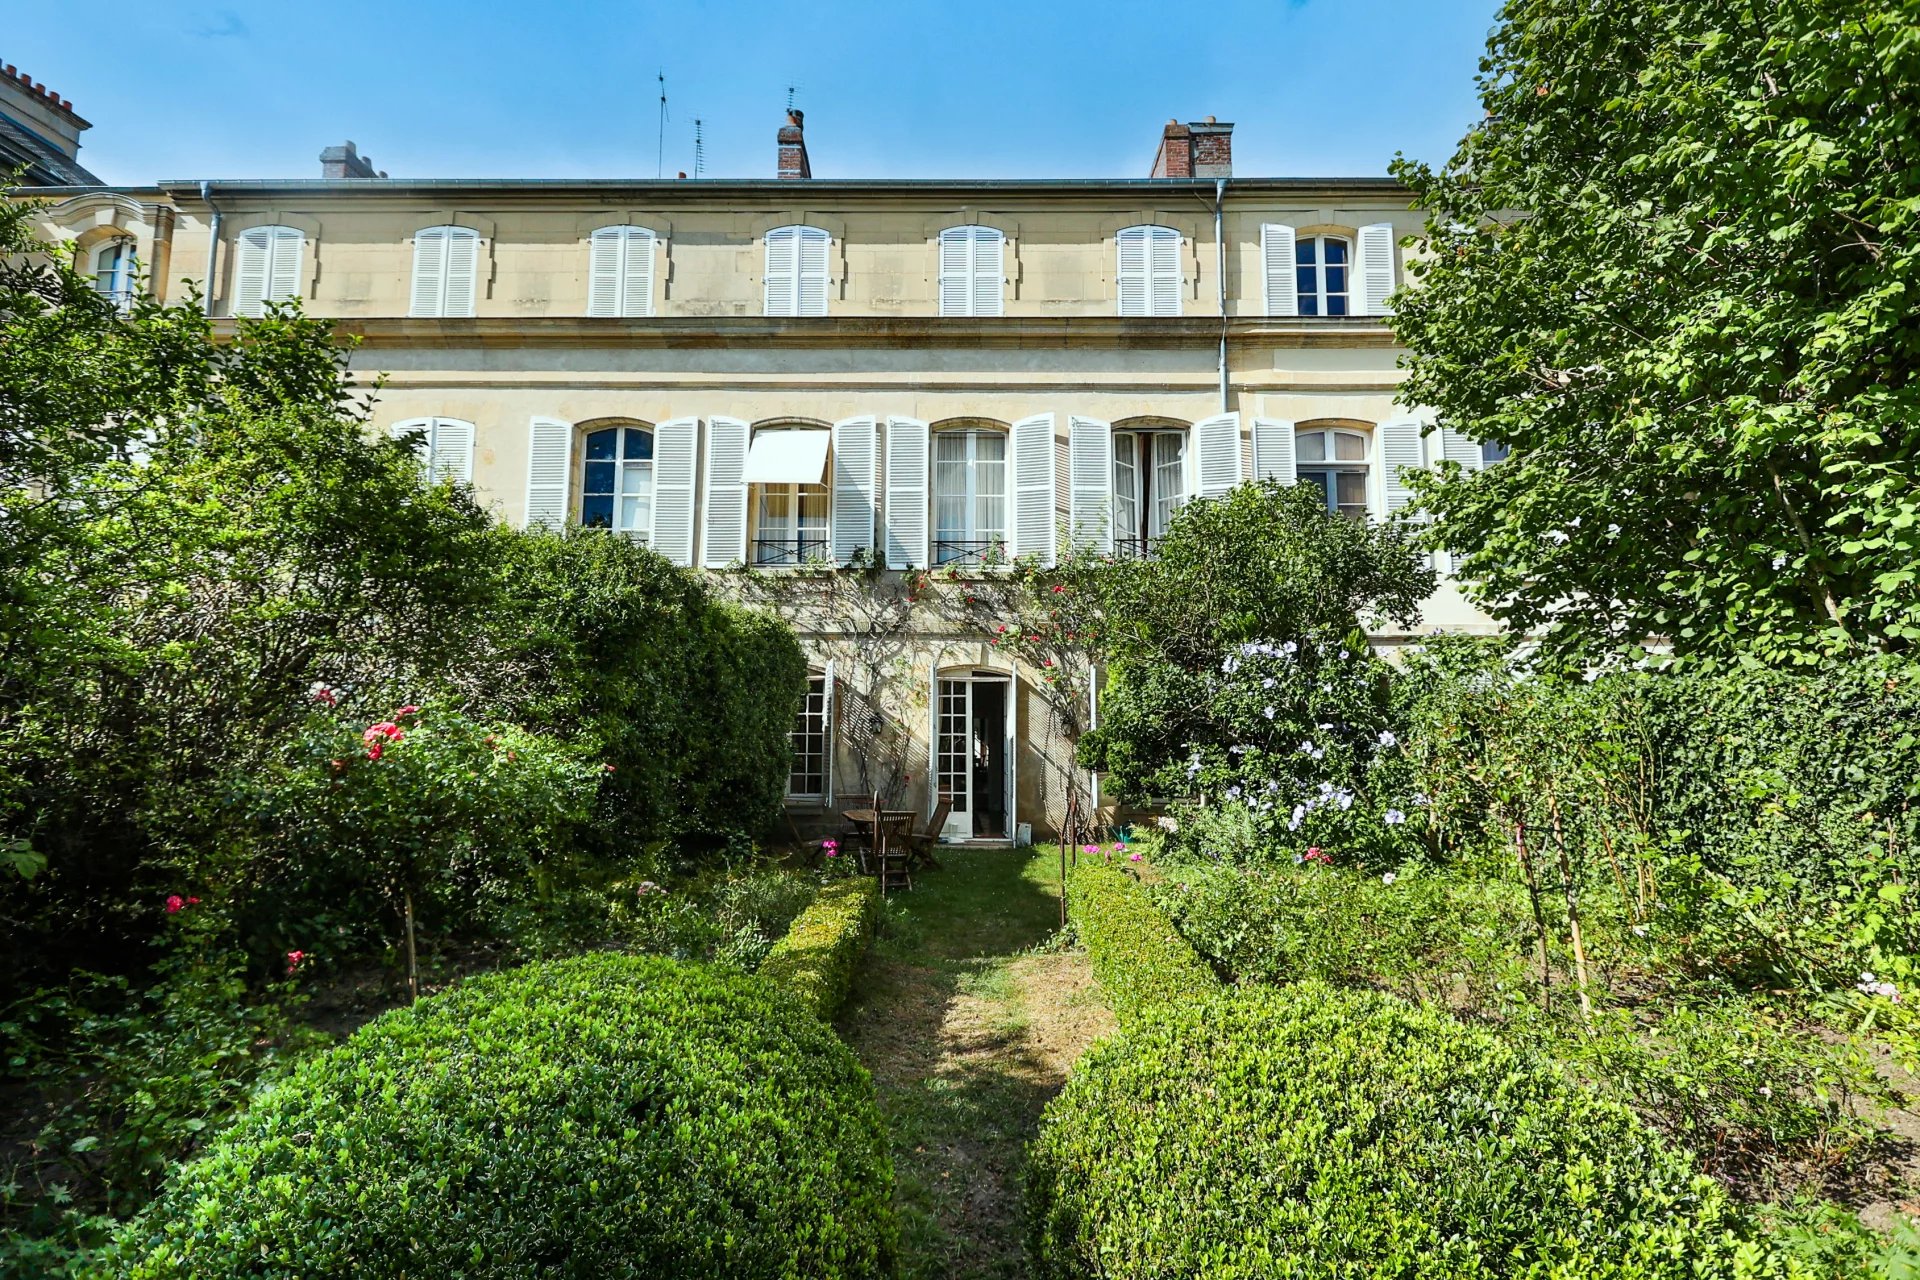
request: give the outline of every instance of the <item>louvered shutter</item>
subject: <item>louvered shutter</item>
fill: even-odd
[[[1358,235],[1359,315],[1384,316],[1390,314],[1388,299],[1394,289],[1394,241],[1392,224],[1382,223],[1360,227]]]
[[[1148,257],[1148,235],[1150,227],[1134,227],[1121,230],[1117,235],[1117,291],[1118,313],[1122,316],[1142,316],[1150,314]]]
[[[1294,227],[1278,224],[1267,224],[1262,226],[1262,249],[1266,312],[1267,316],[1292,317],[1298,314],[1297,283],[1295,257],[1296,242]]]
[[[433,483],[448,481],[460,484],[471,484],[475,428],[470,422],[447,419],[434,419],[430,436],[429,470],[428,479]]]
[[[795,315],[796,281],[799,227],[783,227],[770,230],[765,238],[764,314],[771,317]]]
[[[430,480],[430,473],[434,420],[430,418],[420,418],[397,422],[390,425],[388,431],[389,437],[400,443],[412,453],[420,469],[423,480]]]
[[[695,514],[696,462],[699,420],[690,416],[657,424],[654,435],[652,528],[650,546],[674,564],[685,568],[693,563]]]
[[[410,315],[424,317],[442,315],[447,251],[447,227],[424,228],[415,233],[414,264],[411,286]]]
[[[701,534],[701,563],[707,568],[721,568],[746,558],[748,514],[748,487],[743,478],[750,437],[749,425],[738,418],[715,416],[708,419],[706,435],[705,517]]]
[[[1016,557],[1034,557],[1042,567],[1051,567],[1055,560],[1055,418],[1049,413],[1021,419],[1012,424],[1010,445],[1014,488],[1013,553]]]
[[[1076,551],[1108,556],[1113,550],[1112,490],[1114,467],[1112,427],[1109,422],[1071,415],[1069,422],[1069,523],[1071,542]]]
[[[591,235],[589,274],[589,315],[605,317],[622,315],[621,298],[623,279],[623,260],[626,244],[624,227],[604,227],[595,230]]]
[[[832,452],[831,538],[835,562],[845,567],[855,556],[873,548],[877,470],[877,422],[872,416],[863,416],[844,420],[833,425]]]
[[[263,301],[268,293],[272,251],[272,227],[254,227],[242,232],[238,239],[235,261],[235,287],[233,313],[240,316],[257,316],[261,314]]]
[[[824,316],[828,313],[829,253],[831,238],[825,231],[815,228],[802,228],[798,240],[796,314],[802,316]]]
[[[1379,438],[1378,450],[1381,468],[1381,509],[1383,514],[1390,515],[1406,507],[1411,500],[1412,495],[1403,471],[1421,469],[1425,462],[1421,423],[1417,418],[1403,417],[1381,423],[1376,433]]]
[[[977,225],[973,228],[972,253],[972,300],[970,314],[977,316],[1000,316],[1004,314],[1005,238],[998,230]]]
[[[572,459],[573,428],[570,423],[554,419],[537,417],[531,420],[525,509],[523,527],[559,530],[568,523],[568,500]]]
[[[283,226],[271,228],[266,289],[266,298],[275,301],[284,301],[297,298],[301,293],[301,273],[304,238],[298,228]]]
[[[974,277],[972,260],[973,248],[970,227],[948,228],[941,233],[939,243],[939,268],[940,314],[944,316],[965,316],[973,314]]]
[[[1151,314],[1157,316],[1179,316],[1182,312],[1181,298],[1180,235],[1171,228],[1150,228]]]
[[[1196,483],[1195,492],[1199,498],[1214,498],[1224,496],[1241,481],[1241,459],[1239,418],[1237,413],[1229,413],[1208,418],[1196,423],[1193,429]]]
[[[925,421],[903,417],[890,417],[887,422],[886,451],[885,542],[887,568],[926,567],[929,561],[929,523],[930,425]]]
[[[1291,421],[1255,418],[1252,425],[1253,477],[1257,480],[1274,480],[1284,485],[1293,485],[1297,480],[1295,449],[1295,424]]]
[[[645,228],[630,225],[626,230],[622,282],[621,315],[632,317],[647,317],[653,314],[653,279],[657,245],[654,233]]]
[[[478,235],[466,228],[447,228],[446,251],[446,270],[443,309],[440,314],[449,317],[470,317],[474,314],[478,280]]]

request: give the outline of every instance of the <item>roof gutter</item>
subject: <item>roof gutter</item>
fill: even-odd
[[[213,201],[211,193],[212,183],[208,179],[199,182],[200,196],[211,211],[207,256],[206,278],[203,296],[203,311],[208,317],[214,314],[216,277],[216,257],[221,234],[222,214]]]
[[[1226,304],[1226,263],[1224,245],[1224,202],[1228,179],[1222,177],[1215,180],[1214,224],[1216,247],[1216,270],[1218,314],[1220,318],[1218,361],[1219,394],[1220,400],[1219,412],[1224,415],[1229,412],[1230,389],[1229,384],[1228,341],[1229,321]]]

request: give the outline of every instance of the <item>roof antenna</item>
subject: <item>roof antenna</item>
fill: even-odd
[[[694,148],[694,176],[697,180],[704,175],[704,158],[703,121],[697,117],[694,122],[695,127]]]
[[[790,84],[787,88],[787,97],[786,108],[790,113],[795,105],[795,98],[798,86]]]
[[[668,117],[667,95],[665,89],[664,72],[661,68],[657,76],[660,91],[659,100],[659,120],[657,146],[656,179],[663,177],[664,169],[664,126]]]

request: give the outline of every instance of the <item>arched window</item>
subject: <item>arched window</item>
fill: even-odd
[[[593,316],[620,317],[641,317],[652,315],[655,248],[655,234],[647,228],[630,225],[615,225],[596,229],[591,233],[590,248],[588,315]]]
[[[1328,511],[1354,519],[1365,519],[1368,513],[1369,438],[1364,432],[1342,428],[1325,427],[1301,429],[1295,435],[1296,464],[1299,482],[1313,484],[1322,492]]]
[[[1007,541],[1007,434],[991,429],[936,430],[933,435],[933,562],[937,564],[981,564],[1004,560]]]
[[[473,316],[478,278],[479,233],[468,228],[447,225],[420,229],[414,236],[414,264],[411,285],[410,315],[418,317],[468,317]]]
[[[1298,314],[1304,316],[1345,316],[1351,314],[1351,243],[1342,236],[1301,236],[1295,242],[1295,274]]]
[[[750,563],[763,567],[795,566],[830,561],[830,497],[827,482],[831,431],[823,426],[766,426],[755,430],[743,473],[750,490],[754,525],[750,536]]]
[[[137,265],[133,241],[124,239],[116,239],[104,245],[94,253],[92,261],[93,286],[96,292],[122,311],[129,309],[135,291]]]
[[[768,316],[822,316],[827,315],[830,233],[818,227],[796,225],[772,229],[765,236],[764,314]]]
[[[1124,228],[1117,233],[1117,292],[1118,314],[1122,316],[1177,316],[1181,314],[1180,234],[1175,228],[1153,225]]]
[[[580,523],[583,527],[615,530],[644,542],[650,539],[652,525],[654,436],[652,430],[637,426],[614,426],[587,432],[584,439],[580,508]]]
[[[941,316],[1001,316],[1004,312],[1004,235],[996,229],[978,224],[943,229],[939,239],[939,303]]]
[[[301,262],[304,237],[299,229],[288,226],[266,225],[249,228],[241,232],[236,242],[234,315],[260,316],[268,302],[297,298],[300,293]]]
[[[1163,534],[1175,513],[1187,499],[1187,431],[1173,427],[1121,427],[1114,432],[1114,496],[1113,523],[1115,555],[1144,557]]]

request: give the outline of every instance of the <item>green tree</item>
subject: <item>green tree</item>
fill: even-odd
[[[1431,539],[1467,551],[1466,573],[1481,601],[1510,626],[1543,632],[1549,651],[1574,659],[1662,635],[1684,656],[1750,651],[1765,660],[1799,662],[1858,647],[1909,650],[1920,633],[1920,444],[1913,291],[1920,278],[1920,12],[1908,0],[1509,0],[1491,40],[1480,80],[1486,115],[1443,168],[1396,164],[1429,216],[1425,247],[1397,301],[1396,329],[1410,351],[1405,399],[1434,406],[1452,427],[1512,446],[1512,458],[1480,473],[1425,480],[1420,505],[1439,518]]]

